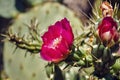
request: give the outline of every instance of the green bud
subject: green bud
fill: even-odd
[[[80,60],[74,64],[76,64],[76,66],[84,66],[85,64],[86,63],[82,60]]]
[[[101,58],[102,57],[104,48],[105,48],[104,45],[96,45],[93,47],[92,54],[97,58]]]
[[[98,48],[98,56],[101,57],[102,57],[104,49],[105,48],[104,45],[100,45]]]
[[[45,68],[47,76],[49,79],[52,79],[54,74],[54,65],[52,64],[48,64],[48,66],[47,64]]]
[[[109,61],[110,59],[111,61],[111,57],[112,55],[111,50],[107,47],[106,47],[103,52],[102,61],[105,63]]]
[[[78,54],[74,53],[73,55],[73,59],[77,61],[81,60],[80,59],[80,56],[79,58]]]
[[[92,62],[92,56],[90,55],[86,55],[86,59],[88,62]]]
[[[79,50],[76,51],[76,53],[79,57],[83,58],[85,56],[86,52],[83,48],[80,47]]]
[[[96,46],[93,46],[92,53],[95,57],[97,57],[98,45],[94,45]]]

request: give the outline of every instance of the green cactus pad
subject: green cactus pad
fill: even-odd
[[[19,13],[15,7],[15,0],[0,0],[0,16],[7,18],[15,17],[18,13]]]
[[[82,32],[81,25],[82,27],[81,21],[76,17],[74,13],[64,6],[61,5],[57,3],[53,3],[49,2],[47,3],[46,3],[36,6],[30,10],[30,11],[23,14],[18,15],[18,16],[14,21],[14,23],[9,27],[11,28],[13,33],[19,33],[19,36],[23,36],[25,33],[25,36],[28,36],[29,34],[28,29],[25,24],[30,24],[30,20],[37,17],[39,24],[38,30],[41,35],[47,30],[48,26],[65,17],[69,19],[72,26],[73,30],[73,31],[76,36]],[[46,62],[41,59],[39,54],[31,54],[27,52],[27,56],[25,57],[26,50],[21,49],[17,48],[16,51],[14,51],[16,47],[13,43],[7,42],[5,42],[4,49],[4,64],[5,70],[8,75],[10,79],[11,80],[47,80],[47,77],[45,73],[45,68],[44,68],[47,62]],[[30,40],[28,39],[27,39],[28,41]]]
[[[39,4],[48,0],[23,0],[27,3],[25,4],[28,4],[32,6]]]

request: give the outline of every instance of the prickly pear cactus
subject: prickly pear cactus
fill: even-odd
[[[48,0],[24,0],[26,3],[32,6],[39,4]]]
[[[2,16],[6,18],[7,18],[15,17],[19,12],[20,11],[16,11],[18,10],[14,7],[16,3],[15,4],[15,0],[7,0],[9,1],[5,0],[7,1],[3,0],[0,0],[0,16]],[[3,8],[4,8],[4,9],[3,10]]]
[[[22,37],[24,36],[26,41],[29,41],[29,38],[26,38],[30,36],[28,28],[29,27],[25,26],[30,24],[30,20],[34,18],[38,19],[38,24],[39,22],[38,29],[38,33],[40,34],[39,39],[40,37],[44,31],[46,31],[48,26],[55,22],[55,21],[60,19],[64,17],[67,17],[70,21],[73,28],[74,34],[76,34],[76,35],[81,33],[82,29],[81,30],[81,25],[82,25],[80,21],[75,15],[75,14],[64,6],[61,5],[57,3],[53,3],[50,2],[46,3],[36,6],[33,8],[28,12],[21,14],[18,15],[14,21],[10,28],[12,28],[12,33],[14,33]],[[11,80],[48,80],[46,76],[45,70],[44,68],[46,64],[46,62],[42,60],[41,59],[39,54],[33,54],[26,51],[28,50],[23,50],[19,48],[18,48],[13,44],[12,44],[9,42],[5,42],[4,49],[4,64],[5,70],[8,75],[10,79]],[[25,56],[26,53],[26,58]]]
[[[33,6],[37,5],[41,3],[48,2],[57,1],[58,2],[62,0],[24,0],[25,3],[31,6]]]

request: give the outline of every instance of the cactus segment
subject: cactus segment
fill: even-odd
[[[20,12],[15,8],[15,0],[0,0],[0,16],[7,18],[12,18],[16,16],[18,16],[16,15]],[[4,8],[4,9],[3,10],[3,8]]]

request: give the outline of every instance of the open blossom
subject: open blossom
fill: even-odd
[[[114,18],[110,17],[104,17],[100,24],[99,23],[98,29],[98,33],[101,40],[101,42],[102,40],[104,44],[110,44],[112,42],[117,42],[119,38],[119,34],[117,30],[118,29],[117,22],[112,19]]]
[[[74,37],[69,21],[65,18],[60,21],[58,21],[53,25],[49,26],[49,28],[47,32],[46,31],[42,37],[43,41],[43,43],[40,54],[41,54],[41,57],[46,60],[52,62],[61,62],[59,61],[66,59],[70,52],[70,49],[73,43]]]

